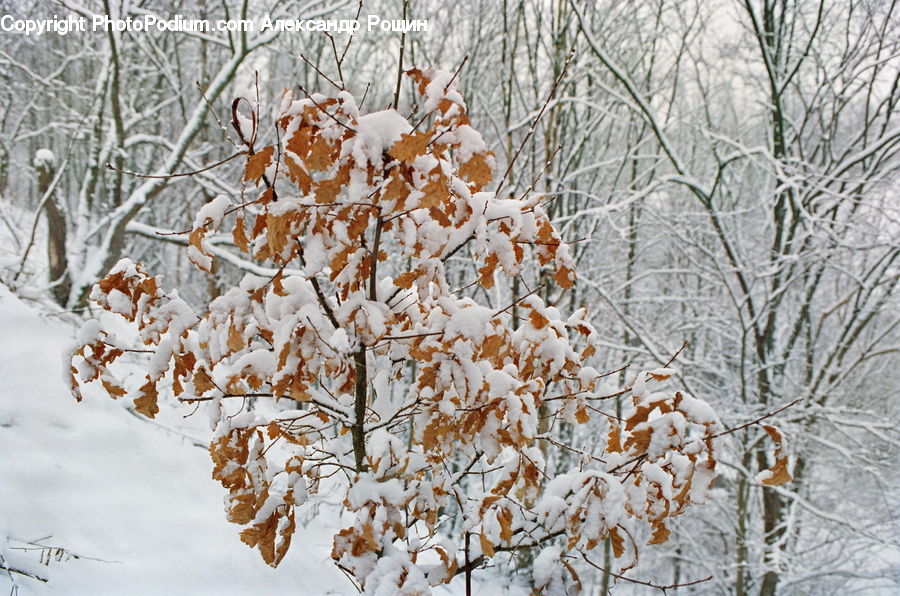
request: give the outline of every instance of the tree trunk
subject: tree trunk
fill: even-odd
[[[779,580],[779,572],[771,566],[777,563],[775,556],[783,547],[782,539],[784,532],[783,520],[785,503],[780,494],[770,487],[762,487],[764,536],[766,547],[766,563],[769,568],[765,572],[759,592],[760,596],[774,596],[777,592],[777,587]],[[758,466],[760,470],[768,469],[765,450],[761,448],[756,453]]]
[[[736,565],[735,596],[745,596],[748,592],[747,582],[748,576],[747,569],[748,559],[747,542],[748,532],[747,521],[748,523],[749,479],[742,474],[737,481],[737,510],[736,515],[737,519],[736,538]],[[749,451],[745,451],[742,459],[743,469],[748,469],[751,462],[751,456]]]
[[[66,306],[71,286],[66,249],[66,221],[64,211],[56,201],[55,197],[50,196],[44,205],[48,225],[47,234],[48,280],[53,298],[61,306]],[[38,191],[41,199],[49,190],[55,173],[55,166],[51,161],[44,160],[34,163],[38,173]]]

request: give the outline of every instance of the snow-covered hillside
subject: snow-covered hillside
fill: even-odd
[[[277,570],[264,565],[257,554],[239,541],[237,527],[224,521],[221,486],[210,478],[211,461],[204,446],[208,439],[201,420],[183,419],[175,412],[164,412],[159,422],[141,420],[127,410],[128,403],[90,396],[80,405],[70,397],[62,380],[63,354],[75,334],[72,325],[42,315],[40,307],[26,305],[0,285],[0,537],[0,554],[8,567],[34,575],[47,583],[5,570],[0,577],[0,593],[37,594],[170,594],[342,594],[356,592],[330,561],[331,535],[321,519],[311,518],[307,527],[299,529],[290,553]]]

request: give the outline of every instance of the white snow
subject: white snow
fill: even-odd
[[[277,570],[264,564],[257,553],[239,542],[238,527],[225,521],[222,503],[225,490],[210,478],[211,464],[207,451],[191,443],[206,444],[209,438],[204,419],[184,419],[167,405],[156,421],[145,421],[128,413],[126,400],[113,401],[88,390],[83,403],[77,405],[62,382],[63,359],[60,355],[75,335],[75,327],[42,317],[0,285],[0,328],[11,331],[0,338],[0,554],[7,564],[49,580],[47,584],[13,573],[19,596],[35,594],[232,595],[267,594],[297,594],[298,578],[309,594],[344,594],[353,589],[329,559],[333,529],[318,522],[299,528],[290,552]],[[22,550],[31,542],[65,549],[59,561],[51,557],[48,565],[41,564],[41,550]],[[10,593],[9,575],[0,571],[0,592]]]
[[[45,148],[39,148],[35,153],[33,159],[33,166],[38,169],[45,169],[54,167],[56,163],[56,156],[52,150]]]
[[[559,560],[561,549],[557,546],[548,546],[543,549],[534,561],[533,576],[536,586],[543,587],[548,585],[552,580],[554,575],[558,572],[561,567]]]
[[[231,201],[226,195],[219,195],[212,200],[202,206],[198,211],[194,221],[194,229],[204,224],[209,220],[214,228],[218,227],[221,223],[227,210],[231,205]]]
[[[376,159],[380,157],[380,152],[389,149],[400,138],[402,134],[410,132],[411,126],[406,118],[393,109],[366,114],[358,119],[356,128],[357,136],[357,143],[362,142],[369,148],[378,151]]]

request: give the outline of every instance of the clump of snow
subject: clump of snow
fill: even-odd
[[[719,425],[719,419],[712,407],[707,402],[693,397],[687,394],[683,394],[679,403],[679,407],[687,416],[689,420],[698,424],[712,424]]]
[[[333,333],[328,343],[333,348],[337,351],[343,353],[348,353],[351,349],[351,345],[346,331],[342,328],[338,328]]]
[[[541,588],[547,587],[558,576],[562,566],[559,561],[561,551],[560,547],[551,545],[543,548],[534,561],[533,572],[533,577],[536,587]]]
[[[356,140],[365,144],[368,149],[378,152],[375,158],[379,159],[382,151],[390,149],[395,142],[400,139],[402,134],[409,133],[412,128],[407,119],[394,109],[389,109],[367,114],[358,119],[356,127]]]
[[[56,156],[52,150],[45,148],[40,148],[35,153],[33,159],[33,166],[37,169],[52,169],[56,164]]]
[[[436,109],[442,100],[447,99],[465,108],[465,104],[462,95],[454,88],[452,84],[454,76],[451,72],[444,70],[434,69],[425,71],[426,76],[428,76],[432,81],[426,86],[425,93],[424,111],[430,112]]]
[[[195,228],[205,224],[210,221],[213,227],[218,227],[221,223],[227,210],[231,205],[230,199],[224,195],[219,195],[212,200],[206,203],[199,209],[195,218],[194,223]]]
[[[448,337],[459,336],[475,341],[479,341],[483,339],[486,331],[490,328],[490,322],[494,314],[491,309],[476,304],[470,300],[460,301],[462,307],[451,315],[445,330]],[[442,301],[442,304],[446,304],[450,301]]]

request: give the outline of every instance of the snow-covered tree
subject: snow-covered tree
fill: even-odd
[[[508,197],[484,190],[493,179],[494,157],[470,122],[453,73],[413,69],[406,72],[418,95],[412,114],[392,108],[363,114],[354,97],[339,84],[331,95],[284,92],[270,121],[252,101],[234,100],[231,116],[239,150],[246,160],[240,201],[221,195],[200,208],[188,236],[188,259],[208,272],[226,242],[257,262],[253,271],[198,312],[138,263],[123,258],[91,292],[91,301],[133,323],[144,346],[129,346],[94,320],[85,325],[72,360],[71,388],[80,400],[82,384],[99,383],[111,397],[129,396],[140,413],[153,418],[162,399],[173,399],[207,411],[215,434],[210,447],[214,476],[227,490],[228,520],[243,526],[240,537],[274,567],[284,558],[296,530],[295,511],[323,486],[342,491],[350,517],[334,538],[332,557],[366,593],[422,593],[482,567],[505,552],[534,550],[533,585],[537,592],[558,593],[581,586],[573,562],[593,560],[606,539],[624,568],[636,559],[638,525],[649,525],[652,545],[669,539],[667,521],[703,499],[715,476],[717,439],[724,431],[707,403],[664,385],[674,372],[668,366],[640,373],[622,389],[587,363],[597,350],[597,335],[584,308],[565,316],[533,287],[502,308],[484,306],[473,298],[493,288],[498,275],[514,277],[535,266],[544,267],[546,281],[565,291],[575,283],[575,266],[567,245],[552,225],[539,196]],[[590,452],[572,444],[561,430],[589,422],[604,427],[604,448]],[[116,376],[117,359],[127,352],[147,355],[146,376],[139,387],[129,387]],[[445,267],[451,258],[467,263],[472,283],[451,288]],[[760,480],[774,485],[789,478],[783,455]],[[548,452],[572,452],[569,468],[560,472],[546,467]],[[623,399],[621,417],[597,408],[609,399]]]

